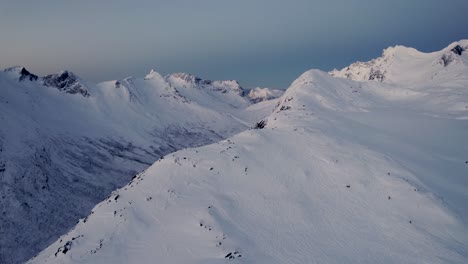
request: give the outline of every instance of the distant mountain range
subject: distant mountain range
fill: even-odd
[[[176,73],[164,77],[152,70],[144,79],[131,78],[95,84],[83,80],[68,71],[39,78],[22,67],[11,68],[0,74],[0,178],[1,184],[0,263],[20,263],[37,253],[28,263],[224,263],[228,261],[243,263],[466,263],[468,256],[468,70],[468,40],[461,40],[438,52],[426,53],[400,46],[387,48],[381,57],[369,62],[360,62],[328,73],[317,70],[305,71],[285,92],[268,89],[245,90],[235,81],[208,81],[189,74]]]

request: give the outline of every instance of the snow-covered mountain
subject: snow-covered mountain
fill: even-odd
[[[268,117],[259,120],[255,129],[250,129],[217,143],[201,147],[181,150],[165,156],[96,206],[88,216],[80,220],[76,226],[28,263],[225,263],[229,261],[241,263],[466,263],[468,259],[468,100],[468,54],[451,51],[453,44],[440,52],[425,54],[406,48],[392,48],[386,63],[381,58],[365,65],[355,64],[342,72],[327,73],[316,70],[305,72],[289,87]],[[360,70],[380,70],[385,77],[372,79]],[[437,63],[445,55],[454,57],[448,65]],[[465,48],[467,40],[456,43]]]
[[[384,50],[382,56],[367,62],[356,62],[341,70],[334,70],[329,73],[333,76],[340,77],[358,81],[371,81],[390,82],[411,85],[425,84],[427,80],[440,80],[444,82],[450,77],[461,77],[465,75],[467,68],[466,53],[468,49],[468,40],[464,40],[450,44],[447,48],[440,51],[429,53],[425,53],[409,47],[401,46],[390,47]]]
[[[282,96],[284,92],[284,90],[275,89],[265,88],[256,87],[256,88],[250,90],[248,94],[248,96],[251,101],[251,102],[256,103],[273,99],[278,98]]]
[[[85,81],[69,71],[38,77],[22,67],[12,67],[0,73],[0,263],[16,263],[25,261],[43,249],[76,224],[77,220],[89,214],[92,208],[114,190],[128,183],[133,176],[145,169],[163,155],[185,148],[199,146],[218,141],[253,126],[257,120],[270,113],[276,102],[254,105],[244,96],[242,87],[235,81],[202,81],[202,85],[181,88],[175,77],[183,75],[171,75],[165,78],[154,70],[143,79],[129,78],[95,84]]]

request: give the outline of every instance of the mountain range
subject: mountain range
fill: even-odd
[[[468,39],[450,44],[441,51],[425,53],[403,46],[390,47],[377,59],[367,62],[357,62],[343,69],[329,72],[310,70],[298,77],[285,92],[260,89],[245,90],[235,81],[208,81],[189,74],[172,74],[164,77],[152,70],[144,79],[129,78],[96,84],[87,82],[68,71],[39,78],[22,67],[11,68],[0,74],[0,123],[0,158],[1,202],[2,220],[0,226],[0,263],[21,262],[38,253],[27,263],[306,263],[467,263],[468,252]]]
[[[214,81],[204,80],[189,74],[172,74],[164,77],[152,70],[144,79],[128,78],[95,84],[84,80],[71,72],[65,71],[42,77],[36,76],[23,67],[13,67],[0,72],[0,195],[2,199],[0,203],[0,263],[16,263],[26,260],[55,240],[74,225],[78,220],[89,214],[94,205],[106,197],[112,191],[125,185],[135,175],[146,168],[163,155],[185,148],[199,146],[218,141],[253,126],[256,120],[269,113],[271,101],[254,104],[237,81]]]

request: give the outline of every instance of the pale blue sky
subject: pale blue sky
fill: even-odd
[[[0,0],[0,68],[22,64],[38,75],[56,72],[63,69],[71,70],[87,80],[98,81],[117,79],[129,76],[142,77],[152,68],[164,74],[175,72],[189,72],[208,79],[238,79],[245,87],[262,86],[285,88],[299,75],[312,67],[327,70],[343,67],[357,60],[366,60],[379,56],[383,48],[397,44],[411,46],[424,51],[438,50],[457,40],[468,38],[468,1],[464,0],[237,0],[157,0],[126,1],[82,0],[77,1],[53,0],[32,1],[22,0]]]

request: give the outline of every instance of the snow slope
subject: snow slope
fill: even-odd
[[[251,102],[241,94],[242,88],[237,84],[235,93],[225,93],[223,89],[232,89],[231,82],[215,82],[218,90],[210,90],[205,87],[191,87],[198,93],[180,92],[169,82],[158,73],[153,71],[144,79],[130,78],[96,84],[88,82],[67,71],[43,77],[36,76],[22,67],[13,67],[0,73],[0,198],[0,263],[17,263],[25,261],[54,241],[62,234],[75,225],[78,219],[88,215],[93,206],[104,198],[112,191],[128,183],[132,176],[145,169],[161,156],[180,149],[216,142],[253,126],[256,120],[270,113],[275,103],[255,107],[257,115],[251,115]],[[215,104],[210,104],[215,100],[219,101]]]
[[[419,74],[385,78],[382,82],[371,80],[357,81],[335,77],[317,70],[308,71],[298,78],[280,99],[273,113],[258,124],[259,129],[250,129],[221,142],[202,147],[182,150],[166,156],[138,175],[126,186],[115,191],[67,233],[28,263],[223,263],[230,261],[240,263],[466,263],[468,259],[468,181],[466,177],[468,168],[468,125],[467,88],[466,53],[455,58],[461,62],[454,68],[439,68],[438,78],[421,78]]]

